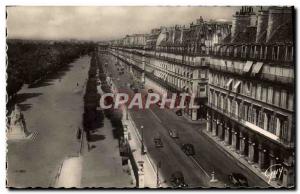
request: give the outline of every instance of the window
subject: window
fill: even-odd
[[[232,107],[231,111],[234,116],[236,116],[236,113],[235,115],[236,111],[236,101],[234,100],[232,100]]]
[[[268,131],[268,126],[269,122],[268,124],[269,121],[267,113],[264,113],[264,117],[263,118],[264,120],[263,129]]]
[[[223,111],[224,107],[224,99],[223,95],[220,95],[220,107]]]
[[[283,122],[282,131],[280,136],[283,140],[287,141],[288,139],[288,122],[286,120]]]
[[[258,118],[258,126],[261,128],[265,127],[264,126],[264,120],[263,116],[264,116],[262,111],[259,111]]]
[[[275,121],[275,117],[273,114],[270,118],[268,131],[274,134],[276,134],[276,130],[275,129],[276,125]]]
[[[252,110],[252,118],[253,124],[257,125],[257,111],[254,107]]]
[[[273,89],[274,88],[270,87],[268,89],[268,101],[267,102],[271,104],[273,103]]]
[[[280,104],[280,92],[277,88],[275,91],[274,89],[274,105],[279,106]]]
[[[238,117],[242,119],[244,118],[243,114],[244,116],[244,106],[242,102],[239,104],[238,115]]]
[[[252,89],[251,94],[252,98],[254,98],[255,100],[256,94],[256,85],[252,84]]]
[[[248,110],[248,119],[247,117],[248,122],[252,122],[252,114],[251,113],[253,108],[250,106]]]
[[[214,93],[214,105],[217,106],[218,106],[218,102],[216,101],[218,101],[218,97],[216,93]]]
[[[288,108],[289,110],[293,110],[294,108],[294,97],[293,93],[289,93],[288,97],[289,101],[288,99],[289,104],[288,102]]]
[[[243,119],[246,120],[247,120],[248,116],[248,105],[244,104],[243,108],[244,110]]]
[[[233,88],[236,93],[240,93],[240,85],[241,81],[237,81],[234,86],[234,88]]]
[[[280,137],[278,136],[280,136],[281,128],[281,122],[279,118],[276,118],[275,121],[275,132],[276,136]]]
[[[248,81],[247,80],[244,84],[244,89],[245,95],[249,96],[250,94],[251,96],[251,83]]]
[[[261,85],[259,84],[257,84],[257,91],[256,96],[257,100],[261,100]]]
[[[278,46],[274,46],[273,48],[272,57],[273,60],[278,60],[278,55],[279,57],[278,51],[279,53],[279,47]]]
[[[231,111],[231,102],[230,98],[228,98],[227,103],[227,108],[229,114]]]
[[[262,89],[262,101],[266,102],[267,98],[267,89],[268,88],[264,87]]]
[[[209,103],[212,103],[212,91],[210,89],[209,94]]]
[[[207,78],[206,77],[205,71],[204,73],[203,70],[200,74],[200,78],[203,79]]]
[[[282,108],[286,108],[287,102],[287,91],[286,90],[282,90],[281,93],[281,98],[280,103],[281,101],[281,106]]]
[[[239,103],[236,101],[234,101],[234,107],[233,112],[236,117],[240,116],[239,115]]]

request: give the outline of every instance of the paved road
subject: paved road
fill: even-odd
[[[224,153],[212,142],[203,134],[201,134],[201,130],[205,130],[205,126],[198,123],[194,123],[188,122],[184,117],[179,117],[172,111],[168,109],[160,109],[154,105],[152,109],[144,110],[130,110],[132,117],[136,124],[136,126],[144,125],[144,137],[148,152],[155,162],[162,161],[162,166],[161,170],[165,177],[170,177],[173,172],[179,170],[183,172],[187,183],[190,187],[205,187],[210,186],[209,181],[211,177],[211,172],[214,171],[217,179],[221,181],[224,184],[229,185],[227,175],[233,172],[242,172],[248,179],[250,187],[267,187],[268,185],[253,173],[250,170],[242,168],[236,161],[229,157]],[[115,61],[114,57],[108,57],[107,61],[109,65],[108,71],[113,75],[115,83],[120,90],[133,94],[126,86],[127,83],[132,83],[132,79],[126,70],[124,75],[118,75],[115,65]],[[194,157],[188,157],[181,151],[180,146],[183,143],[191,143],[195,146],[196,154]],[[174,140],[169,136],[168,131],[169,128],[178,130],[180,136],[179,140]],[[159,135],[163,141],[164,147],[162,148],[155,148],[153,138]]]
[[[81,125],[83,109],[83,86],[88,75],[88,71],[90,63],[90,57],[86,56],[80,58],[74,62],[69,64],[67,68],[50,77],[45,81],[35,85],[31,88],[23,88],[19,93],[19,101],[27,123],[28,130],[34,133],[33,139],[25,141],[14,142],[8,141],[8,150],[7,157],[8,163],[7,180],[9,186],[18,187],[47,187],[52,186],[54,179],[63,160],[68,156],[77,155],[79,144],[76,138],[77,129]]]

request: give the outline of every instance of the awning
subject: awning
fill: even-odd
[[[226,85],[226,87],[229,87],[233,80],[234,79],[229,79],[229,80]]]
[[[253,62],[251,61],[247,61],[244,67],[243,71],[245,72],[249,72],[253,64]]]
[[[262,62],[257,62],[256,64],[255,62],[252,72],[253,76],[254,75],[258,73],[259,73],[260,69],[262,68],[263,64]]]
[[[240,85],[241,81],[238,81],[234,86],[234,90],[236,90]]]

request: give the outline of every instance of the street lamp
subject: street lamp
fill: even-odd
[[[160,185],[159,174],[159,168],[161,168],[161,161],[159,161],[156,166],[156,171],[157,169],[156,174],[157,178],[156,176],[157,182],[157,187],[158,189]]]
[[[141,153],[144,154],[145,153],[144,146],[144,129],[143,131],[144,126],[142,124],[141,126],[141,136],[142,134],[141,141],[142,145],[141,149]]]

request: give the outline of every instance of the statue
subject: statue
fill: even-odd
[[[19,139],[27,139],[31,137],[32,135],[27,129],[24,116],[22,113],[18,104],[16,104],[14,109],[11,114],[10,119],[7,135],[7,139],[9,140],[14,139],[14,140]]]

